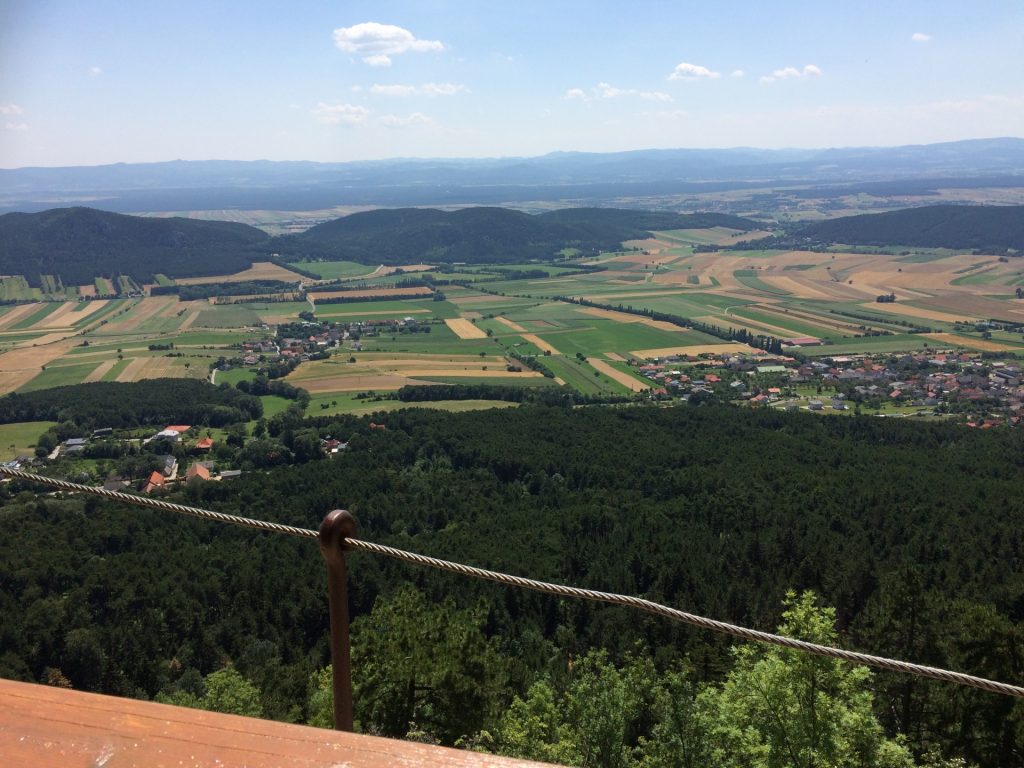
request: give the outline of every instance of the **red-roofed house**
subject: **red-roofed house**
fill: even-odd
[[[167,430],[174,431],[180,434],[188,431],[191,427],[188,425],[172,425],[165,428]]]
[[[207,451],[211,449],[214,443],[213,439],[208,437],[204,437],[197,442],[194,449],[201,451]]]
[[[158,471],[153,471],[142,489],[142,493],[150,493],[156,490],[163,488],[165,483],[165,477]]]
[[[193,463],[186,472],[185,478],[187,482],[197,477],[200,480],[210,480],[210,473],[206,466],[199,463]]]

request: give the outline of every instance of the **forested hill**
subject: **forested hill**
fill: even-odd
[[[177,218],[153,218],[123,215],[82,207],[49,210],[35,214],[13,213],[0,216],[0,274],[24,275],[30,284],[39,286],[39,274],[59,275],[65,285],[90,285],[94,278],[127,275],[140,282],[152,282],[155,272],[177,277],[233,273],[247,268],[256,260],[268,258],[270,238],[261,230],[238,223]]]
[[[624,240],[647,238],[650,231],[725,226],[746,231],[758,227],[752,220],[720,214],[683,214],[615,209],[581,208],[560,210],[534,215],[504,208],[476,207],[447,212],[431,209],[410,209],[378,210],[354,214],[319,225],[301,234],[279,238],[275,241],[280,252],[308,257],[369,263],[407,264],[419,261],[438,262],[517,262],[526,259],[553,259],[565,248],[574,248],[587,253],[618,249]]]
[[[723,226],[746,231],[757,227],[751,220],[720,214],[689,214],[611,209],[568,209],[533,215],[509,209],[478,207],[447,213],[433,209],[374,210],[326,222],[301,234],[271,238],[259,229],[236,223],[178,218],[137,217],[78,207],[51,210],[35,214],[13,213],[0,216],[0,274],[24,275],[31,285],[40,286],[40,274],[59,276],[65,285],[88,285],[96,277],[130,276],[139,282],[152,282],[156,272],[175,277],[228,274],[248,268],[256,260],[268,260],[272,251],[294,257],[355,261],[370,264],[406,264],[418,261],[515,262],[531,259],[555,259],[565,247],[587,252],[618,249],[624,240],[647,237],[652,230]]]
[[[339,416],[305,420],[287,411],[269,418],[262,448],[282,458],[327,434],[348,440],[349,450],[330,460],[313,451],[302,465],[246,473],[240,483],[191,484],[182,495],[196,505],[314,529],[332,507],[353,510],[363,538],[457,561],[584,587],[641,595],[697,613],[764,629],[776,627],[785,590],[815,589],[838,613],[843,646],[1018,683],[1024,666],[1024,532],[1024,437],[1019,430],[968,431],[957,425],[853,417],[840,419],[702,405],[682,408],[521,408],[460,414],[415,410],[373,415],[387,430],[371,429],[368,419]],[[66,680],[80,688],[134,696],[201,694],[202,677],[229,663],[263,691],[262,710],[271,717],[307,719],[310,674],[328,661],[323,559],[311,543],[78,497],[37,496],[19,482],[0,487],[0,677]],[[562,691],[588,649],[603,648],[616,665],[638,653],[663,674],[676,669],[685,679],[675,703],[692,714],[699,683],[719,681],[737,660],[724,638],[616,608],[555,599],[357,553],[350,558],[357,712],[365,731],[402,736],[411,728],[451,744],[460,735],[501,732],[501,715],[539,679]],[[931,746],[980,766],[1020,766],[1019,737],[1023,714],[1012,698],[880,672],[873,680],[877,715],[888,728],[903,731],[917,753]],[[630,743],[686,736],[652,729],[659,707],[646,702],[622,737]],[[901,765],[905,763],[830,761],[837,765]],[[402,596],[410,584],[422,594],[418,600]],[[725,736],[717,730],[708,737],[716,748]]]
[[[819,244],[838,244],[883,246],[887,245],[968,249],[976,249],[991,253],[1000,253],[1006,251],[1024,251],[1024,206],[968,206],[938,205],[882,213],[843,217],[815,223],[799,228],[795,233],[797,237]]]

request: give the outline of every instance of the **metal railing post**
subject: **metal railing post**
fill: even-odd
[[[334,726],[336,730],[352,732],[353,728],[353,714],[347,585],[346,546],[343,540],[356,537],[356,519],[346,510],[334,510],[325,516],[319,529],[319,543],[321,552],[326,562],[328,581],[334,709]]]

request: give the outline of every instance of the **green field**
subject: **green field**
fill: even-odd
[[[413,403],[387,399],[377,400],[356,397],[356,393],[338,393],[313,396],[306,412],[308,416],[327,416],[339,414],[367,415],[375,413],[386,413],[409,408],[423,408],[456,412],[487,409],[515,407],[519,404],[503,401],[487,400],[434,401]],[[347,435],[336,436],[342,440],[347,439]]]
[[[20,455],[33,456],[37,438],[51,427],[56,425],[56,422],[46,421],[36,421],[0,425],[0,455],[6,460],[13,459]]]
[[[89,363],[57,364],[49,365],[19,390],[23,392],[81,383],[97,366],[99,362],[89,362]]]
[[[455,318],[459,316],[459,311],[451,302],[418,299],[410,300],[361,301],[336,304],[318,304],[316,308],[317,319],[326,320],[352,322],[359,320],[390,319],[400,319],[406,316],[411,316],[418,319],[430,317],[447,318]]]
[[[374,272],[377,267],[353,262],[339,261],[302,261],[290,263],[290,265],[311,273],[316,274],[323,280],[347,279],[366,276]]]
[[[9,301],[24,301],[39,298],[40,292],[36,289],[31,288],[23,276],[18,275],[5,277],[0,278],[0,300]]]

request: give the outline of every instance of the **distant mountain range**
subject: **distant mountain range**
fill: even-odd
[[[926,179],[936,183],[982,177],[985,185],[1024,184],[1024,138],[999,138],[885,148],[842,148],[815,150],[709,149],[672,149],[606,153],[559,152],[532,158],[467,159],[401,159],[367,162],[333,163],[250,161],[182,161],[85,167],[0,169],[0,210],[40,211],[62,203],[80,203],[120,212],[235,209],[316,210],[342,205],[406,206],[553,200],[608,200],[629,196],[660,195],[785,184],[853,184]]]

